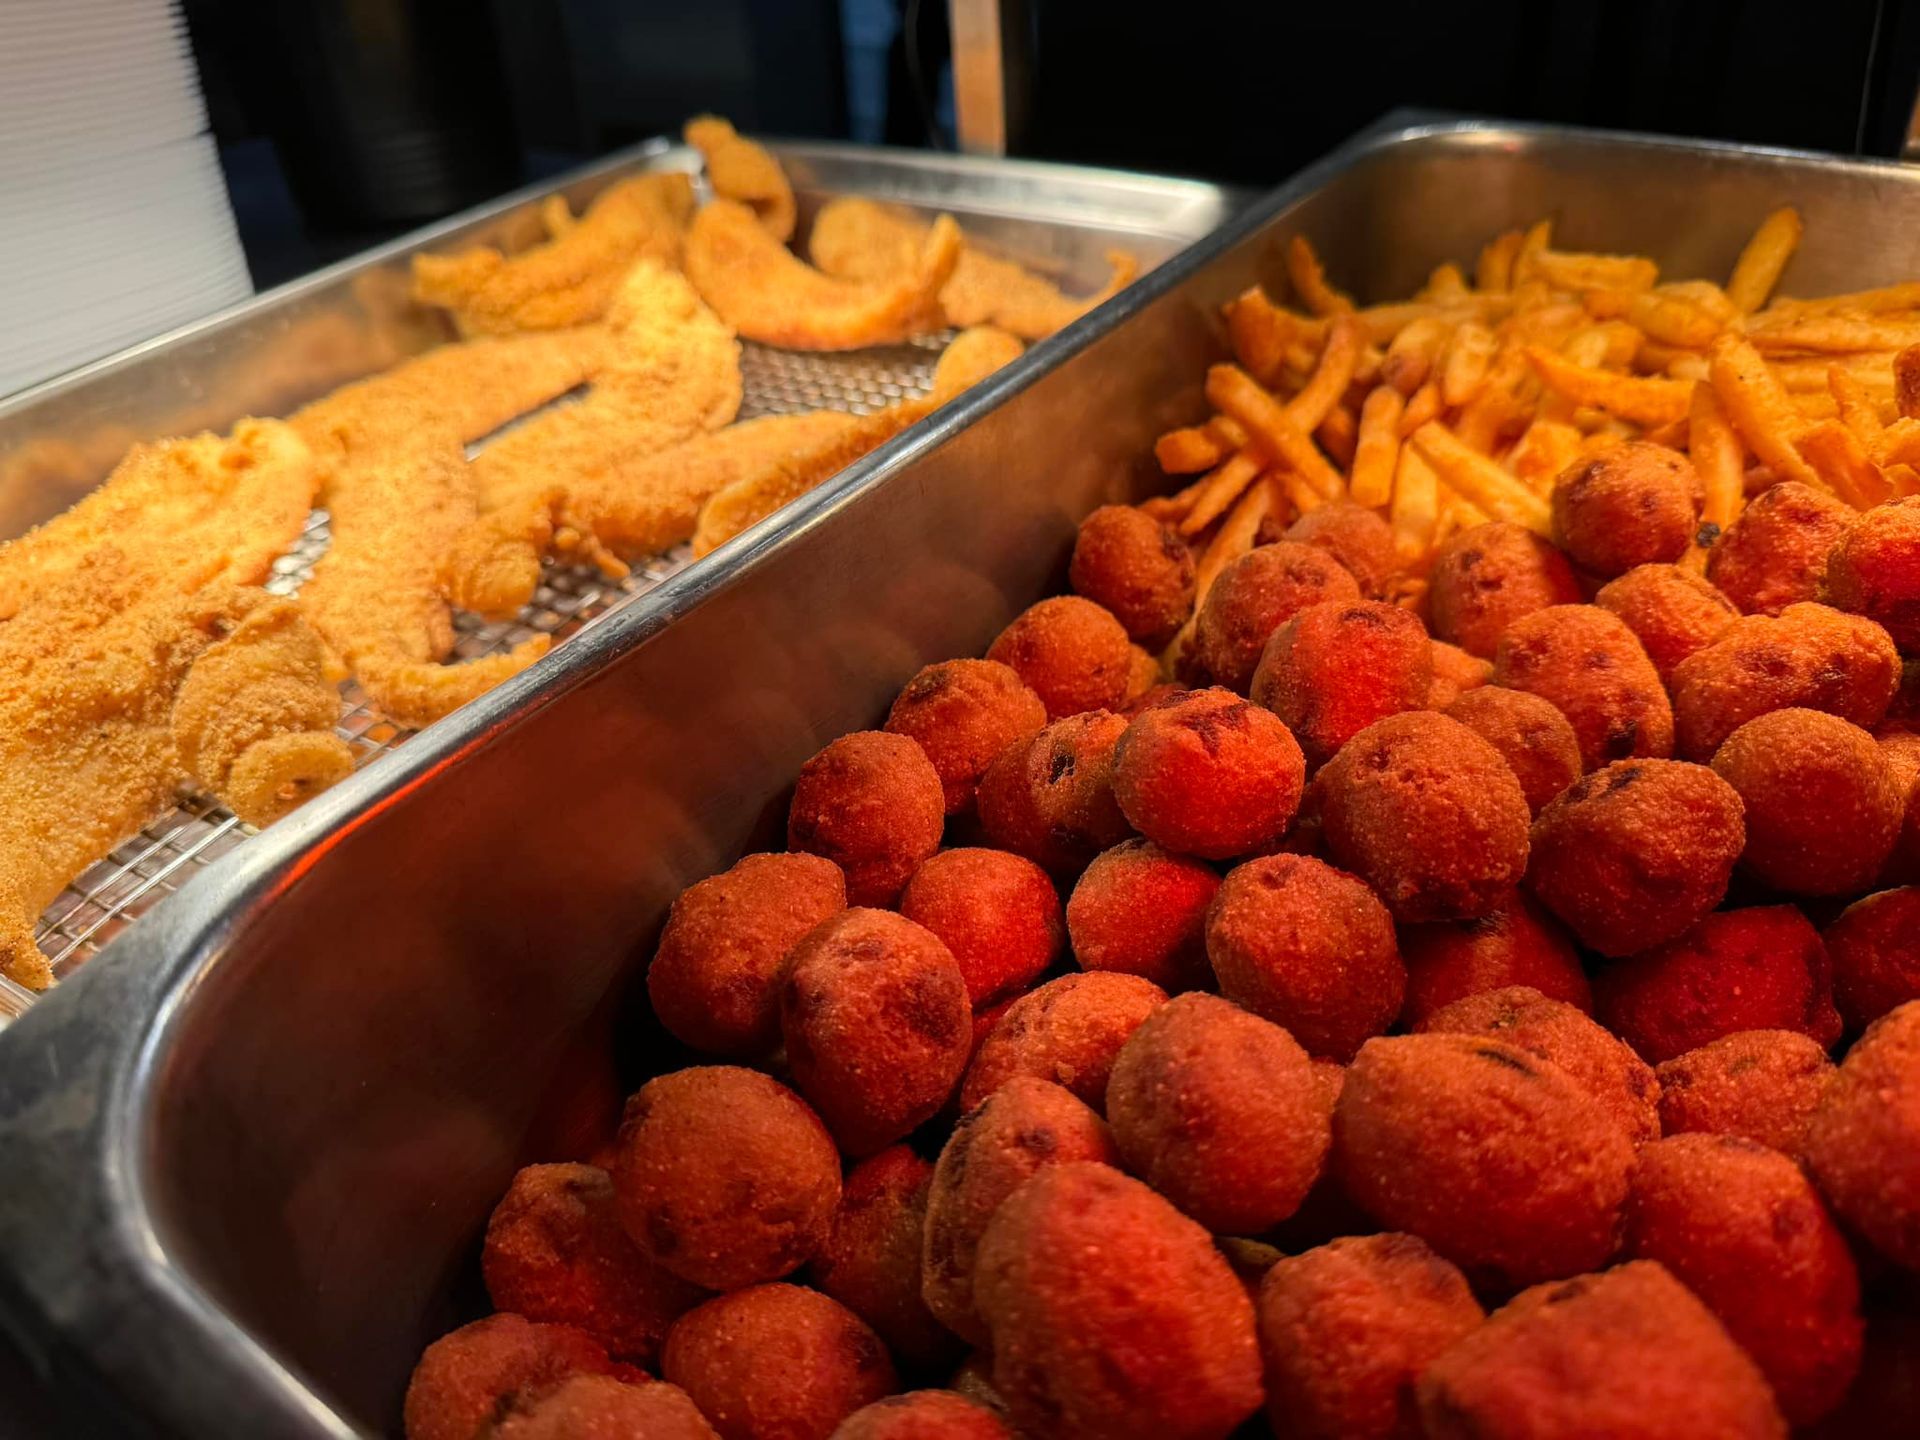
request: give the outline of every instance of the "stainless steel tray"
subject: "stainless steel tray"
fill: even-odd
[[[524,243],[542,198],[560,192],[577,207],[614,179],[642,170],[696,167],[688,149],[654,141],[556,182],[520,192],[0,403],[0,539],[17,534],[53,514],[98,482],[132,440],[227,426],[244,414],[278,414],[448,336],[445,321],[406,302],[408,260],[415,252],[483,242]],[[835,194],[862,194],[955,214],[977,238],[1084,293],[1104,282],[1106,249],[1125,247],[1151,266],[1217,226],[1234,207],[1231,192],[1199,182],[1079,168],[820,144],[774,146],[794,182],[804,219]],[[35,936],[62,978],[139,916],[252,833],[208,795],[183,791],[177,806],[81,875],[44,913]],[[742,417],[824,408],[864,412],[926,390],[941,341],[840,354],[812,354],[746,345]],[[455,654],[462,659],[504,651],[538,631],[566,639],[689,564],[683,547],[638,567],[623,583],[609,583],[592,569],[549,564],[532,602],[514,622],[494,625],[459,616]],[[339,732],[364,766],[405,738],[350,684],[344,687]],[[328,543],[327,516],[316,510],[298,547],[278,564],[269,588],[289,594],[302,584]],[[30,994],[0,977],[0,1020],[31,1002]]]
[[[386,1431],[417,1350],[473,1304],[472,1244],[515,1166],[563,1153],[649,1061],[627,997],[669,901],[680,888],[776,835],[796,766],[830,737],[871,723],[921,662],[978,651],[1014,612],[1058,583],[1077,518],[1152,484],[1152,436],[1204,413],[1203,366],[1223,352],[1216,306],[1256,278],[1278,275],[1284,239],[1309,232],[1340,282],[1368,298],[1400,294],[1501,227],[1551,213],[1572,246],[1648,251],[1679,274],[1723,274],[1757,218],[1784,199],[1805,211],[1809,239],[1787,280],[1806,293],[1889,282],[1913,272],[1920,171],[1779,153],[1541,129],[1464,126],[1409,130],[1352,144],[945,412],[800,502],[783,531],[743,535],[714,564],[673,577],[527,674],[218,863],[218,877],[163,906],[21,1021],[0,1047],[0,1317],[64,1396],[100,1398],[170,1434],[331,1437]],[[603,1056],[625,1035],[619,1074]]]

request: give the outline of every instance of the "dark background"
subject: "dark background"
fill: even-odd
[[[880,0],[882,48],[855,54],[874,27],[857,19],[858,0],[186,0],[210,108],[256,283],[264,287],[399,231],[713,110],[766,135],[872,138],[909,146],[953,144],[942,80],[948,50],[945,0]],[[1920,7],[1891,0],[1372,0],[1359,3],[1170,4],[1028,0],[1021,38],[1032,59],[1030,102],[1013,153],[1271,185],[1389,110],[1403,106],[1879,155],[1899,152],[1920,84]]]

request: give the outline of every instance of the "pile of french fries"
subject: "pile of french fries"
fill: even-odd
[[[1200,591],[1253,543],[1262,526],[1344,499],[1384,512],[1409,573],[1400,599],[1416,602],[1432,552],[1454,531],[1496,518],[1548,533],[1552,483],[1570,464],[1636,437],[1688,452],[1706,490],[1702,527],[1685,563],[1699,570],[1715,536],[1736,518],[1747,496],[1788,478],[1827,490],[1861,509],[1920,489],[1920,281],[1812,301],[1772,297],[1803,230],[1797,211],[1783,207],[1759,225],[1724,286],[1705,280],[1662,282],[1652,259],[1555,250],[1548,221],[1500,235],[1481,250],[1470,281],[1457,265],[1441,264],[1411,302],[1360,307],[1330,284],[1309,241],[1295,235],[1285,257],[1297,309],[1282,308],[1257,286],[1224,307],[1234,363],[1212,366],[1205,389],[1214,417],[1159,437],[1155,456],[1168,475],[1199,477],[1146,507],[1203,548],[1198,568]]]

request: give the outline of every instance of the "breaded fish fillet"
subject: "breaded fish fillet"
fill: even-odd
[[[701,152],[709,182],[718,197],[742,203],[752,209],[767,232],[783,244],[793,236],[797,216],[795,199],[789,181],[776,160],[759,144],[739,135],[726,119],[706,114],[687,123],[683,132],[685,140]]]

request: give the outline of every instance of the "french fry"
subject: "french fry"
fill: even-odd
[[[1801,418],[1759,354],[1741,337],[1730,332],[1717,339],[1710,353],[1710,383],[1729,421],[1755,455],[1781,479],[1790,479],[1821,487],[1821,480],[1791,443],[1801,427]]]
[[[1506,466],[1538,493],[1547,493],[1559,475],[1577,458],[1582,437],[1579,431],[1570,424],[1542,417],[1534,420],[1507,456]]]
[[[1531,274],[1539,276],[1558,289],[1575,291],[1609,289],[1635,291],[1651,289],[1658,279],[1657,265],[1646,257],[1556,251],[1543,249],[1535,254]]]
[[[1655,288],[1655,294],[1681,300],[1705,313],[1721,327],[1731,324],[1740,313],[1722,287],[1710,281],[1702,280],[1666,281]]]
[[[1674,421],[1645,431],[1641,438],[1653,443],[1662,445],[1675,449],[1684,449],[1688,432],[1688,422],[1685,416]]]
[[[1206,482],[1205,476],[1170,496],[1158,496],[1145,499],[1138,507],[1155,519],[1167,524],[1175,524],[1188,513]]]
[[[1453,322],[1440,315],[1429,315],[1415,320],[1403,327],[1394,337],[1385,353],[1381,367],[1381,380],[1397,389],[1405,396],[1413,394],[1431,375],[1454,327]]]
[[[1896,494],[1903,497],[1920,493],[1920,471],[1916,471],[1913,466],[1903,463],[1883,467],[1883,472]]]
[[[1876,454],[1885,430],[1870,392],[1857,376],[1841,365],[1828,366],[1828,385],[1837,407],[1840,419],[1868,451]]]
[[[1517,250],[1512,270],[1512,288],[1517,290],[1539,278],[1538,259],[1548,248],[1551,238],[1551,220],[1542,219],[1527,229]]]
[[[1900,417],[1885,426],[1876,458],[1883,468],[1889,469],[1899,465],[1920,466],[1920,418]]]
[[[1920,281],[1906,282],[1878,288],[1809,299],[1776,299],[1765,315],[1835,311],[1864,314],[1920,310]]]
[[[1349,487],[1351,499],[1357,504],[1376,508],[1387,504],[1392,496],[1393,482],[1400,449],[1399,425],[1406,403],[1398,391],[1383,384],[1371,391],[1362,407]]]
[[[1884,502],[1893,494],[1892,487],[1851,430],[1838,419],[1816,423],[1798,438],[1797,445],[1802,456],[1838,496],[1859,510]]]
[[[1564,346],[1577,334],[1590,326],[1592,318],[1577,301],[1549,299],[1546,303],[1516,312],[1502,329],[1502,338],[1517,343],[1538,343],[1556,348]]]
[[[1470,293],[1463,274],[1459,267],[1451,262],[1446,262],[1434,267],[1426,285],[1416,298],[1443,303],[1452,303],[1467,299]]]
[[[1218,434],[1206,425],[1184,427],[1164,433],[1156,440],[1154,448],[1155,457],[1163,472],[1170,475],[1197,474],[1208,470],[1220,463],[1233,447],[1227,446]]]
[[[1274,482],[1292,506],[1296,514],[1305,515],[1327,503],[1298,473],[1288,469],[1272,472]]]
[[[1249,447],[1235,452],[1206,476],[1191,507],[1179,526],[1180,533],[1187,536],[1198,534],[1236,502],[1265,466],[1266,458],[1259,450]]]
[[[1437,420],[1423,426],[1412,435],[1410,443],[1450,488],[1490,516],[1517,523],[1544,535],[1551,528],[1548,502],[1485,455],[1465,444]]]
[[[1702,350],[1709,346],[1725,324],[1691,301],[1672,294],[1643,292],[1629,296],[1621,316],[1652,340],[1685,349]]]
[[[1475,287],[1484,292],[1504,293],[1512,288],[1514,263],[1524,238],[1523,232],[1516,229],[1503,232],[1483,247],[1476,262],[1475,273]]]
[[[1668,378],[1690,382],[1704,381],[1708,378],[1709,364],[1705,356],[1685,351],[1666,360],[1663,369]]]
[[[1340,469],[1350,469],[1354,458],[1357,442],[1357,421],[1353,411],[1342,403],[1334,407],[1313,433],[1314,440]]]
[[[1490,454],[1504,436],[1521,432],[1532,417],[1533,403],[1529,366],[1521,346],[1507,345],[1498,354],[1481,389],[1470,404],[1461,410],[1453,430],[1456,437],[1471,448],[1483,454]]]
[[[1749,324],[1748,335],[1756,349],[1764,353],[1811,352],[1846,354],[1880,350],[1898,350],[1920,343],[1920,317],[1880,316],[1855,316],[1842,313],[1819,313],[1768,325]]]
[[[1400,448],[1390,509],[1390,520],[1397,551],[1403,559],[1413,562],[1425,556],[1431,546],[1439,512],[1438,475],[1412,445]]]
[[[1429,380],[1406,399],[1403,412],[1397,427],[1399,435],[1403,439],[1420,426],[1440,415],[1442,405],[1438,382]]]
[[[1803,229],[1800,214],[1791,206],[1775,210],[1761,222],[1739,256],[1726,287],[1727,296],[1741,314],[1751,314],[1765,304],[1798,245]]]
[[[1484,384],[1499,343],[1492,331],[1478,324],[1468,323],[1457,327],[1448,343],[1441,369],[1441,398],[1447,407],[1456,408],[1466,405],[1477,395]]]
[[[1253,485],[1241,496],[1196,564],[1196,612],[1222,571],[1234,561],[1251,550],[1261,523],[1271,511],[1272,491],[1267,485]]]
[[[1315,430],[1339,401],[1349,385],[1361,350],[1366,343],[1363,327],[1350,316],[1341,316],[1331,326],[1316,369],[1306,385],[1286,406],[1287,419],[1304,435]]]
[[[1304,235],[1297,234],[1290,238],[1286,254],[1287,270],[1297,296],[1306,309],[1319,316],[1331,316],[1352,311],[1354,306],[1350,298],[1333,288],[1326,280],[1324,269],[1311,244]]]
[[[1879,351],[1855,355],[1840,355],[1768,360],[1769,368],[1783,388],[1792,394],[1828,390],[1828,374],[1835,366],[1843,369],[1869,390],[1884,392],[1890,401],[1895,387],[1893,352]]]
[[[1286,357],[1288,348],[1298,337],[1286,312],[1275,306],[1259,286],[1253,286],[1224,307],[1230,347],[1239,363],[1263,383],[1272,383]]]
[[[1909,346],[1901,350],[1894,358],[1892,367],[1895,402],[1900,416],[1904,418],[1920,418],[1920,346]]]
[[[1790,393],[1789,400],[1794,411],[1804,423],[1838,418],[1838,404],[1829,392]]]
[[[1707,551],[1738,515],[1744,501],[1745,449],[1725,412],[1713,386],[1704,383],[1695,385],[1689,412],[1688,452],[1703,487],[1704,500],[1701,526],[1683,563],[1698,572],[1704,572]]]
[[[1692,386],[1686,382],[1653,377],[1632,376],[1575,364],[1547,349],[1538,345],[1526,347],[1526,358],[1545,384],[1580,405],[1592,405],[1637,424],[1654,427],[1684,417]]]
[[[1205,390],[1211,403],[1243,424],[1261,447],[1304,477],[1326,499],[1336,498],[1345,488],[1340,475],[1289,417],[1283,405],[1235,366],[1219,364],[1210,367]]]

